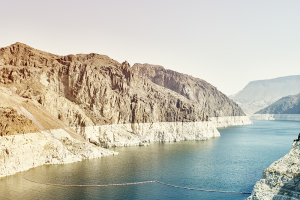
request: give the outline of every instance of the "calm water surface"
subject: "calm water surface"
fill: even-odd
[[[112,148],[120,154],[66,165],[51,165],[38,167],[29,171],[26,176],[31,179],[41,182],[64,184],[106,184],[123,183],[155,180],[174,185],[195,188],[213,190],[251,192],[255,183],[260,179],[263,170],[271,164],[289,152],[293,139],[297,138],[300,128],[300,122],[286,121],[254,121],[253,125],[242,126],[219,129],[221,137],[203,141],[182,141],[174,143],[153,143],[145,147],[124,147]],[[244,194],[235,194],[204,192],[175,188],[155,183],[138,185],[107,187],[77,187],[73,188],[42,185],[29,182],[22,178],[22,172],[18,174],[0,179],[0,199],[122,199],[229,199],[245,199],[250,195]]]

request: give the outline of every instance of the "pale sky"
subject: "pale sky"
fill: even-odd
[[[0,0],[0,47],[8,46],[16,42],[21,42],[37,49],[60,55],[84,53],[95,53],[107,55],[113,59],[122,62],[126,60],[132,65],[136,63],[145,63],[161,65],[168,69],[191,75],[205,80],[215,86],[222,92],[228,95],[234,94],[245,87],[247,83],[254,80],[267,79],[291,75],[300,75],[300,0],[294,0],[174,0],[55,0],[48,1],[40,0]]]

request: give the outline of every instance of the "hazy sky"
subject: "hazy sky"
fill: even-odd
[[[49,1],[37,0],[0,0],[0,47],[8,46],[16,42],[21,42],[38,49],[60,55],[83,53],[95,53],[104,54],[120,62],[127,60],[131,65],[135,63],[145,63],[161,65],[167,68],[204,79],[228,95],[236,93],[252,80],[267,79],[283,76],[300,74],[300,0],[187,0],[183,1],[171,0],[54,0]]]

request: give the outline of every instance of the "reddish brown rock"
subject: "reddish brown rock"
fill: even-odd
[[[23,115],[18,114],[17,111],[11,108],[6,108],[0,107],[0,136],[13,135],[30,133],[37,132],[40,131],[30,119],[28,119]]]
[[[245,114],[240,108],[214,87],[202,80],[156,66],[135,65],[132,69],[128,62],[120,63],[104,55],[92,54],[84,54],[60,56],[37,50],[21,43],[17,43],[0,49],[0,86],[16,88],[15,93],[21,97],[38,103],[52,115],[70,126],[87,126],[104,124],[127,123],[190,121],[205,121],[208,117],[231,116],[240,116]]]

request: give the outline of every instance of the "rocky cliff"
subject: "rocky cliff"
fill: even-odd
[[[285,96],[291,95],[295,95],[300,93],[300,75],[293,76],[289,76],[276,78],[272,79],[264,80],[253,81],[247,84],[245,88],[237,94],[230,96],[230,98],[237,102],[240,107],[244,110],[246,114],[250,116],[256,112],[270,105],[279,99]]]
[[[183,96],[187,99],[195,102],[205,114],[209,117],[239,116],[244,116],[244,113],[238,106],[235,102],[231,100],[225,95],[219,91],[213,86],[205,81],[201,79],[197,78],[170,70],[168,70],[163,67],[158,65],[142,64],[134,64],[132,68],[139,76],[145,77],[151,80],[152,82],[165,88],[167,88]]]
[[[140,145],[146,145],[151,141],[202,140],[220,136],[216,128],[220,126],[251,124],[251,122],[239,107],[214,87],[202,80],[178,73],[165,70],[164,81],[163,85],[153,81],[151,77],[140,73],[126,62],[120,63],[104,55],[99,55],[94,53],[63,56],[56,55],[38,50],[21,43],[17,43],[0,49],[0,117],[4,119],[0,122],[1,134],[0,141],[2,145],[0,156],[5,162],[0,170],[2,174],[8,174],[45,163],[59,163],[72,162],[87,158],[98,157],[105,154],[103,149],[94,145],[106,147],[113,146]],[[19,167],[15,168],[13,163],[18,163]],[[22,146],[23,150],[15,148],[17,146]],[[59,130],[59,134],[54,134],[55,130]],[[168,78],[174,81],[167,83]],[[14,146],[10,151],[9,146]],[[13,134],[24,134],[18,136]],[[14,130],[9,128],[14,126]]]
[[[218,104],[219,99],[210,98],[213,102],[209,104],[195,104],[193,99],[189,99],[184,96],[153,83],[149,80],[136,75],[130,66],[127,62],[121,64],[113,60],[106,56],[96,54],[59,56],[37,50],[23,44],[17,43],[15,45],[0,49],[0,61],[2,64],[0,71],[0,83],[5,84],[17,88],[16,92],[21,96],[38,102],[59,119],[72,126],[79,126],[122,123],[170,122],[171,121],[203,121],[208,117],[243,115],[243,112],[234,103],[230,102],[227,107],[211,107],[211,105]],[[52,102],[52,95],[59,95],[80,107],[76,111],[68,112],[58,108],[60,102]],[[212,87],[202,94],[201,89],[197,93],[200,99],[203,95],[215,96],[220,93]],[[222,109],[227,109],[231,111],[223,112]],[[73,116],[72,113],[79,113]]]
[[[286,155],[282,158],[275,162],[263,172],[261,180],[256,183],[253,190],[251,196],[246,200],[269,200],[274,199],[287,200],[300,199],[300,142],[298,141],[293,143],[291,151]]]

